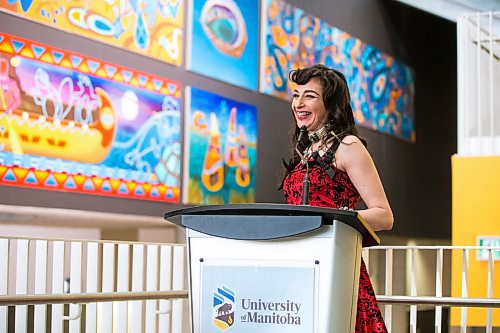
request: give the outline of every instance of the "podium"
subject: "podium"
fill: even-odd
[[[187,208],[166,213],[164,218],[185,228],[187,236],[191,319],[191,333],[233,332],[238,333],[350,333],[355,331],[355,324],[361,254],[361,247],[379,245],[379,239],[370,227],[353,211],[305,206],[296,206],[277,204],[236,204],[232,205],[207,206]]]

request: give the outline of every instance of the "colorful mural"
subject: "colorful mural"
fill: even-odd
[[[280,0],[262,0],[263,30],[261,48],[261,67],[260,92],[286,99],[291,96],[291,85],[288,80],[289,70],[310,66],[318,62],[339,70],[345,74],[351,94],[353,107],[357,123],[362,126],[393,135],[408,141],[415,141],[414,116],[414,73],[409,67],[345,32],[338,29],[317,18],[306,13],[301,9],[290,5]]]
[[[6,185],[171,202],[179,202],[181,138],[180,85],[176,82],[152,76],[91,58],[13,36],[0,33],[0,185]]]
[[[186,123],[184,160],[185,170],[183,184],[183,202],[191,204],[218,204],[254,202],[255,192],[256,163],[257,149],[257,111],[254,106],[236,101],[208,92],[191,87],[187,87],[186,92]]]
[[[20,16],[71,33],[83,36],[116,46],[172,64],[177,65],[182,64],[183,15],[184,1],[180,0],[102,0],[95,1],[80,0],[0,0],[0,10]]]
[[[192,33],[190,38],[188,38],[189,48],[187,56],[187,68],[193,71],[228,83],[252,90],[257,90],[258,80],[258,34],[259,30],[258,7],[258,1],[250,0],[193,0],[191,4],[192,20],[190,26]]]

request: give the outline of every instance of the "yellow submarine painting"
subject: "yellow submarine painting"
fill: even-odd
[[[167,202],[179,202],[180,196],[181,117],[180,112],[180,86],[177,82],[139,72],[89,57],[11,35],[0,33],[0,185],[104,195]]]

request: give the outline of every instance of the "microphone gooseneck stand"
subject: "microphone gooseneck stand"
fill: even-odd
[[[304,176],[303,183],[302,203],[302,205],[309,205],[309,189],[310,185],[309,174],[309,160],[305,161],[306,168],[306,172]]]
[[[305,159],[304,155],[302,154],[298,148],[298,146],[304,134],[307,134],[307,128],[304,124],[300,129],[299,135],[297,139],[297,144],[296,142],[295,150],[299,156],[300,156],[303,163],[305,163],[306,168],[306,172],[304,176],[303,182],[302,205],[309,205],[309,190],[310,186],[309,171],[309,161]]]

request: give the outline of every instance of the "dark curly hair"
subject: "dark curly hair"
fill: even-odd
[[[327,120],[325,127],[327,134],[323,139],[323,143],[325,144],[334,138],[332,145],[332,151],[336,151],[340,143],[346,136],[351,135],[359,136],[355,123],[351,103],[350,95],[345,77],[340,71],[327,67],[322,64],[317,64],[312,66],[301,69],[292,70],[289,74],[289,80],[294,83],[301,85],[307,84],[310,80],[315,79],[319,81],[323,89],[323,102],[328,114]],[[298,146],[301,151],[308,147],[311,143],[307,136],[303,136]],[[292,147],[296,147],[297,139],[300,130],[295,123],[292,138]],[[300,158],[297,153],[293,149],[293,156],[287,165],[294,166],[299,162]],[[366,141],[360,139],[366,146]]]

